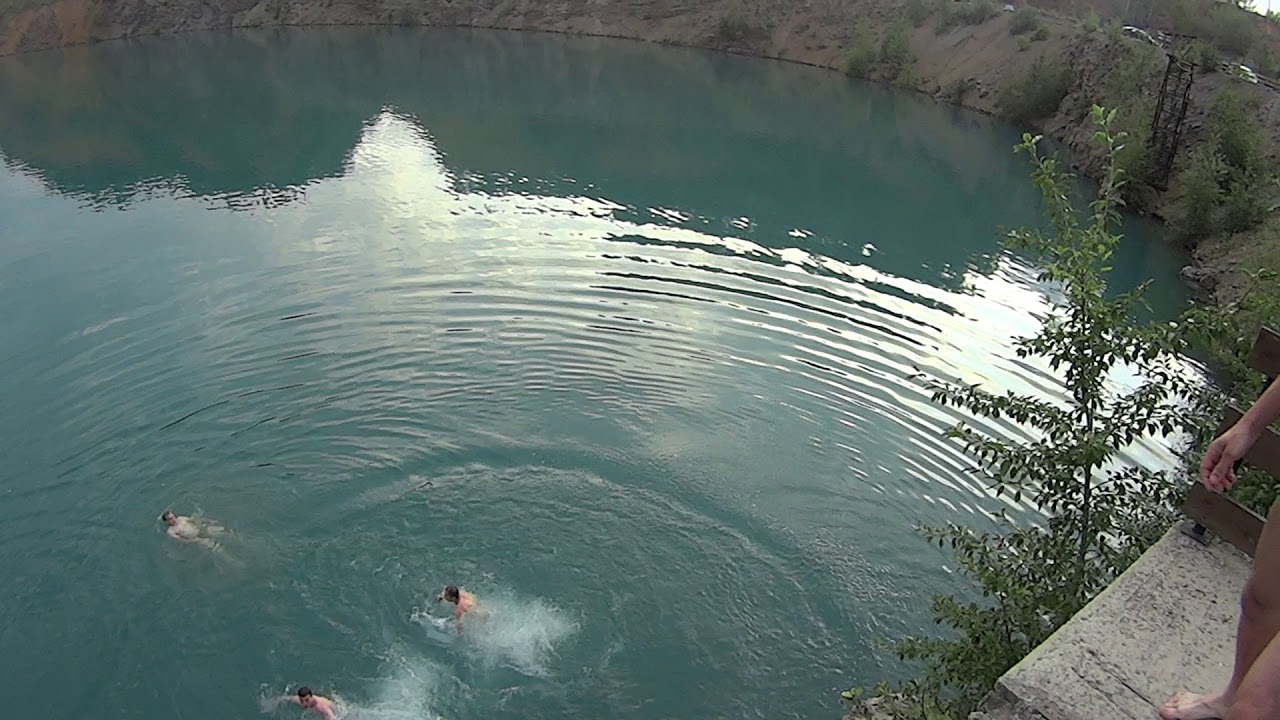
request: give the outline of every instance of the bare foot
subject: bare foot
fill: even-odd
[[[1176,694],[1165,703],[1159,710],[1159,715],[1165,720],[1226,720],[1228,712],[1228,704],[1224,701],[1223,694],[1209,695],[1202,695],[1186,692],[1181,692]]]

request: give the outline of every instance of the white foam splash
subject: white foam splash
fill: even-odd
[[[401,659],[392,675],[379,681],[374,693],[374,700],[368,706],[353,706],[343,720],[443,720],[440,711],[456,688],[457,681],[447,670],[432,662],[421,658]]]
[[[334,703],[335,712],[339,720],[444,720],[441,711],[457,693],[460,682],[444,668],[423,658],[397,658],[395,670],[376,684],[371,702],[353,702],[336,693],[326,694]],[[264,693],[258,698],[263,713],[273,713],[285,700],[278,695],[270,696]],[[295,710],[297,706],[287,705]]]
[[[558,647],[578,630],[578,624],[563,611],[541,598],[522,598],[506,590],[479,590],[475,609],[464,616],[460,632],[437,617],[416,610],[412,618],[439,636],[453,634],[453,644],[483,668],[506,667],[531,676],[544,677],[551,674],[551,665]]]

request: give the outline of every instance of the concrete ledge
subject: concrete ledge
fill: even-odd
[[[1067,623],[1001,678],[986,704],[986,713],[994,720],[1153,720],[1156,708],[1172,693],[1182,689],[1202,692],[1218,690],[1228,681],[1232,666],[1240,593],[1251,566],[1247,555],[1216,538],[1207,547],[1172,528],[1135,563]]]

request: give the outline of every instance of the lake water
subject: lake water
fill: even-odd
[[[1042,366],[1015,358],[1010,338],[1033,331],[1046,297],[1025,262],[998,251],[999,228],[1037,223],[1038,203],[1014,130],[971,114],[815,69],[620,41],[458,31],[317,29],[175,36],[0,59],[0,498],[0,696],[10,718],[297,718],[267,699],[303,684],[345,702],[351,718],[837,718],[837,690],[907,672],[876,643],[930,628],[927,596],[964,587],[912,526],[953,520],[985,527],[997,508],[1025,518],[1028,509],[993,497],[965,471],[972,463],[940,435],[960,414],[931,404],[914,372],[1059,397],[1059,384]],[[1182,307],[1178,257],[1135,220],[1116,268],[1121,287],[1152,277],[1157,314]],[[218,552],[169,540],[156,516],[166,507],[215,519],[228,528]],[[447,582],[475,591],[490,614],[455,634],[432,599]],[[1132,457],[1158,463],[1162,450],[1150,444]],[[989,430],[1018,438],[1018,428],[983,422]]]

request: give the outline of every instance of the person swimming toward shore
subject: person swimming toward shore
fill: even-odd
[[[444,601],[455,603],[454,618],[460,631],[462,625],[462,619],[465,614],[475,609],[476,599],[474,595],[454,585],[447,585],[436,599],[437,602]]]
[[[215,522],[208,520],[198,520],[188,516],[178,515],[171,510],[166,509],[159,518],[168,526],[167,533],[170,537],[181,542],[198,544],[218,551],[219,545],[211,538],[226,531],[223,527]]]

